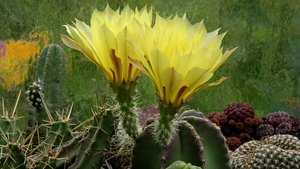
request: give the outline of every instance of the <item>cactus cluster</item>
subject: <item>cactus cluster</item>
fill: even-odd
[[[256,139],[256,127],[263,123],[263,119],[256,117],[255,116],[254,108],[248,104],[240,102],[232,102],[226,106],[222,112],[213,112],[206,115],[206,116],[210,121],[214,123],[220,127],[222,132],[226,138],[226,142],[228,146],[229,149],[233,151],[241,145],[246,142],[251,140]]]
[[[288,168],[300,168],[300,141],[296,137],[289,135],[283,135],[277,134],[279,135],[274,135],[265,139],[260,141],[256,140],[249,141],[241,146],[233,152],[230,156],[230,163],[233,169],[262,169],[269,168],[267,169]]]
[[[298,118],[291,117],[289,114],[283,111],[276,111],[278,112],[269,113],[265,118],[264,123],[258,126],[256,132],[257,139],[263,139],[276,134],[288,134],[292,135],[297,136],[299,137],[300,129],[300,119]]]
[[[31,141],[36,130],[27,137],[24,133],[19,130],[17,124],[20,119],[13,110],[13,113],[4,112],[0,119],[1,130],[0,137],[1,135],[0,146],[1,153],[0,164],[0,168],[7,169],[13,168],[28,169],[78,168],[84,167],[91,168],[102,168],[104,161],[104,155],[105,151],[109,150],[110,140],[111,136],[114,134],[115,128],[114,122],[116,116],[112,115],[116,110],[106,109],[96,109],[92,118],[93,124],[83,131],[77,132],[73,132],[70,126],[70,119],[71,107],[66,114],[66,112],[60,112],[57,120],[54,119],[48,109],[46,103],[44,105],[48,117],[42,125],[47,125],[46,138],[39,138],[38,144],[35,144]]]

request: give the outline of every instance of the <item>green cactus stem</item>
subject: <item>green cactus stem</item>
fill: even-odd
[[[174,123],[175,117],[174,115],[178,112],[180,108],[170,105],[165,105],[161,103],[159,106],[160,114],[161,115],[157,116],[157,120],[155,123],[154,130],[153,134],[156,142],[157,142],[162,146],[168,146],[174,136],[176,130],[178,126],[177,123]]]
[[[66,58],[63,49],[59,45],[55,44],[50,44],[43,48],[37,62],[36,68],[36,72],[35,81],[29,87],[27,92],[28,94],[28,99],[33,107],[29,109],[28,117],[28,121],[29,131],[27,132],[32,132],[35,127],[35,122],[36,120],[38,125],[43,124],[43,120],[47,119],[47,116],[44,107],[42,103],[41,97],[43,97],[48,108],[53,115],[59,110],[62,109],[63,103],[64,86],[66,67]],[[41,134],[44,130],[40,132]]]
[[[101,167],[104,163],[104,155],[105,151],[109,150],[110,144],[110,140],[112,136],[115,132],[114,123],[115,117],[112,110],[104,110],[106,111],[101,113],[93,115],[94,120],[93,124],[89,130],[87,131],[87,135],[82,138],[82,142],[78,143],[80,144],[79,155],[78,153],[75,163],[70,167],[76,169],[98,168],[100,169]]]
[[[25,160],[26,157],[21,148],[17,144],[9,143],[6,147],[5,153],[1,153],[0,166],[1,169],[13,169],[11,168],[18,169],[26,169]]]
[[[54,158],[48,156],[44,156],[37,167],[35,168],[38,169],[54,169],[56,168],[56,164],[57,160],[58,159]]]
[[[204,147],[204,151],[205,161],[204,166],[201,167],[204,169],[229,169],[231,168],[229,162],[228,149],[225,138],[220,130],[221,129],[207,119],[202,117],[196,116],[185,116],[185,112],[181,115],[181,119],[183,123],[189,123],[194,129],[198,134]],[[197,112],[193,110],[189,110],[191,111],[187,111],[187,113],[192,112]]]
[[[190,163],[186,164],[185,162],[179,160],[177,161],[176,161],[173,163],[168,167],[165,169],[203,169],[200,167],[198,167],[191,164]]]
[[[137,91],[136,90],[136,86],[137,82],[135,81],[128,86],[120,86],[110,83],[110,85],[116,95],[116,99],[118,102],[120,106],[120,112],[119,116],[122,128],[123,127],[124,128],[128,135],[135,139],[137,138],[138,134],[139,122],[137,112],[135,107],[136,103],[135,101],[136,99],[136,95]]]
[[[42,50],[36,66],[36,77],[35,81],[42,86],[41,93],[43,94],[46,104],[50,111],[50,112],[54,114],[57,110],[61,109],[63,105],[63,93],[65,77],[66,67],[66,59],[64,51],[59,45],[55,44],[51,44],[49,45],[48,45]]]
[[[225,139],[219,128],[209,121],[199,112],[192,110],[179,114],[174,122],[178,127],[175,131],[172,140],[168,146],[161,146],[158,142],[154,140],[153,135],[155,124],[155,122],[147,125],[139,136],[133,149],[132,166],[133,169],[143,168],[144,169],[154,169],[165,168],[175,161],[180,160],[193,165],[201,167],[204,169],[230,169],[228,153],[228,149],[226,145]]]
[[[18,96],[18,97],[11,115],[6,111],[5,110],[4,99],[2,99],[2,103],[3,111],[1,116],[0,117],[0,135],[3,135],[1,136],[0,137],[0,145],[5,145],[10,142],[14,142],[18,140],[20,136],[21,131],[17,128],[16,123],[16,122],[21,118],[16,116],[16,110],[21,94],[21,89]]]

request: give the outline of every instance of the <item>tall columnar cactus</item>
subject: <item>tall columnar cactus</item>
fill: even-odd
[[[153,130],[154,124],[152,123],[148,124],[140,135],[133,150],[132,167],[134,169],[142,168],[147,169],[164,168],[168,166],[172,163],[178,160],[181,160],[187,163],[209,169],[213,168],[216,169],[230,169],[228,151],[225,141],[225,139],[220,130],[216,125],[210,122],[199,112],[192,110],[189,111],[186,111],[178,117],[176,122],[178,126],[178,130],[174,133],[174,137],[169,145],[163,148],[158,142],[153,140]]]
[[[47,119],[47,117],[41,97],[43,97],[48,108],[50,112],[54,115],[56,111],[62,109],[63,104],[64,86],[66,67],[66,58],[63,49],[59,45],[55,44],[49,44],[42,50],[37,62],[36,68],[36,72],[35,81],[29,87],[28,92],[28,98],[33,108],[30,109],[28,116],[29,126],[37,121],[38,124],[42,124],[43,120]],[[31,131],[32,131],[34,126],[31,126]]]

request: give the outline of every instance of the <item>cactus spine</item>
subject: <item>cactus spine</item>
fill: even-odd
[[[114,126],[115,128],[114,123],[115,117],[112,110],[105,110],[105,111],[94,115],[93,120],[94,118],[93,125],[87,130],[87,135],[82,137],[82,142],[78,143],[80,144],[79,154],[78,154],[75,162],[71,167],[71,169],[76,168],[76,169],[97,168],[101,168],[104,162],[104,155],[105,151],[109,150],[110,144],[110,139],[114,133],[115,131]]]

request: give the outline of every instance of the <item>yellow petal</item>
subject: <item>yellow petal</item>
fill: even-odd
[[[179,89],[182,84],[183,78],[184,77],[173,68],[175,67],[169,67],[162,72],[162,77],[165,77],[161,80],[163,80],[163,84],[162,86],[166,88],[166,94],[163,94],[165,95],[160,97],[162,98],[160,99],[165,100],[165,102],[169,102],[176,104],[175,101],[177,98],[175,98],[177,90]]]

